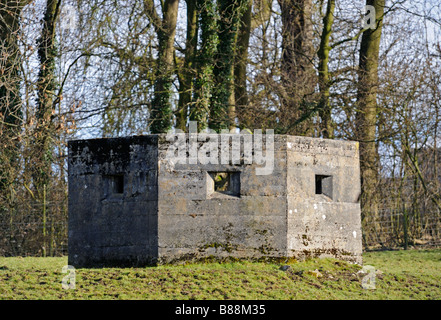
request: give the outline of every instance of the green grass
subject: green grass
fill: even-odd
[[[375,289],[363,289],[362,282],[366,274],[360,273],[361,267],[333,259],[316,259],[291,263],[286,271],[280,270],[280,265],[272,263],[238,262],[230,263],[207,263],[139,268],[76,269],[75,289],[62,289],[62,279],[68,275],[62,272],[62,267],[67,264],[67,258],[37,258],[29,257],[0,258],[0,299],[215,299],[250,299],[254,300],[265,299],[285,300],[290,299],[395,299],[441,299],[441,249],[435,250],[421,250],[370,252],[363,255],[364,265],[370,265],[376,268]]]

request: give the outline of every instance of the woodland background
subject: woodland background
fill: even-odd
[[[174,128],[186,131],[189,121],[197,121],[199,130],[275,129],[275,133],[360,141],[362,188],[361,201],[364,245],[366,249],[440,245],[441,217],[440,177],[441,81],[441,6],[437,0],[375,0],[359,1],[337,0],[113,0],[0,0],[0,255],[59,255],[67,253],[67,196],[66,151],[67,140],[76,138],[109,137],[165,132]],[[375,17],[369,15],[366,5],[375,7]]]

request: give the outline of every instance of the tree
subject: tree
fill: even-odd
[[[21,58],[18,43],[20,14],[27,1],[8,1],[2,0],[0,4],[0,110],[0,191],[4,190],[12,184],[19,170],[18,165],[19,161],[20,135],[23,118],[21,107],[20,89],[21,75]]]
[[[236,0],[232,1],[226,0],[220,0],[218,6],[219,13],[218,34],[219,41],[215,59],[214,76],[215,82],[214,91],[211,99],[210,108],[209,127],[218,132],[223,129],[232,129],[236,127],[235,121],[236,115],[235,108],[234,85],[234,64],[237,54],[237,43],[239,32],[241,18],[247,7],[247,0]]]
[[[317,54],[319,59],[318,73],[320,93],[319,108],[319,113],[321,120],[321,133],[324,138],[334,138],[334,132],[331,115],[330,94],[330,79],[328,63],[329,63],[330,39],[334,17],[335,4],[335,0],[328,0],[326,12],[323,21],[323,29],[319,49]]]
[[[374,29],[368,29],[363,32],[360,46],[358,80],[357,86],[358,90],[357,97],[356,128],[356,135],[357,139],[360,143],[360,158],[362,189],[361,203],[364,215],[369,214],[375,215],[378,210],[378,195],[376,191],[378,183],[379,156],[377,150],[376,130],[377,128],[377,104],[378,78],[378,64],[385,3],[385,0],[367,0],[366,5],[374,6],[375,10],[376,25]]]
[[[39,63],[40,63],[37,85],[37,99],[36,126],[34,146],[34,164],[32,168],[33,172],[34,187],[35,187],[39,196],[43,197],[44,190],[48,189],[50,181],[51,167],[53,160],[53,154],[54,128],[52,118],[55,113],[56,92],[57,86],[55,79],[55,60],[58,55],[55,36],[56,26],[61,4],[61,0],[47,0],[43,20],[41,35],[37,42]]]
[[[189,109],[192,103],[193,96],[195,69],[196,57],[198,38],[198,8],[197,4],[198,0],[187,0],[187,25],[185,55],[181,73],[179,71],[179,85],[180,83],[179,94],[178,109],[176,113],[176,128],[185,131],[188,114]]]
[[[151,121],[150,128],[151,133],[164,133],[173,126],[171,122],[173,113],[170,99],[174,72],[174,46],[179,0],[164,0],[162,10],[162,19],[158,16],[153,0],[146,0],[144,5],[157,34],[158,40],[157,68],[156,74],[154,98],[152,102],[150,121]]]
[[[312,32],[312,0],[278,0],[281,9],[282,31],[282,45],[281,74],[280,107],[282,111],[281,120],[282,132],[301,135],[313,135],[312,126],[309,121],[315,113],[314,97],[315,87],[317,82],[315,78],[315,72],[313,63],[314,51]]]
[[[239,110],[242,108],[246,108],[248,104],[247,83],[247,76],[248,54],[249,42],[251,34],[252,28],[252,14],[253,0],[248,0],[245,5],[246,7],[244,12],[240,21],[239,31],[237,43],[237,54],[234,67],[235,87],[234,93],[235,99],[235,105]]]
[[[199,27],[201,31],[200,48],[196,53],[196,72],[194,82],[194,92],[193,103],[191,104],[189,118],[192,121],[196,121],[198,125],[199,132],[208,126],[208,116],[210,112],[210,107],[211,99],[215,87],[214,70],[215,60],[219,38],[217,30],[218,27],[219,15],[216,4],[212,1],[208,0],[197,0],[197,9],[199,13]]]
[[[217,131],[224,129],[231,129],[236,126],[235,97],[235,62],[238,56],[238,41],[242,15],[251,5],[250,1],[241,0],[216,2],[204,0],[198,0],[199,24],[201,36],[199,49],[196,54],[194,92],[193,103],[191,104],[189,117],[191,121],[198,121],[198,130],[202,130],[208,126]]]

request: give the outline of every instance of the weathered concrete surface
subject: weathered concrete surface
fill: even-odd
[[[288,255],[297,257],[308,256],[332,256],[345,259],[354,262],[361,263],[362,250],[360,208],[358,200],[361,191],[360,186],[359,163],[358,143],[295,137],[288,136],[287,145],[288,167],[287,171],[288,211]],[[315,186],[314,179],[315,175],[332,176],[332,199],[322,194],[315,194]]]
[[[69,160],[68,164],[69,186],[69,224],[68,259],[70,265],[81,267],[120,265],[145,265],[156,261],[158,248],[157,228],[158,224],[157,199],[157,136],[152,136],[110,139],[99,139],[69,142]],[[109,194],[109,177],[123,175],[124,189],[122,193]]]
[[[226,151],[219,146],[218,163],[195,164],[172,161],[167,153],[172,143],[167,141],[164,135],[151,135],[140,137],[73,141],[69,143],[69,263],[77,267],[97,265],[129,265],[173,262],[185,259],[218,258],[274,258],[320,256],[333,256],[361,264],[361,231],[359,198],[360,188],[358,143],[277,135],[274,139],[274,166],[271,175],[258,175],[255,170],[263,165],[246,162],[243,148],[239,161],[220,162]],[[240,193],[233,195],[214,192],[213,175],[217,172],[231,174]],[[324,189],[330,189],[331,196],[317,193],[316,176],[333,177],[322,184]],[[124,193],[115,193],[113,178],[123,175]]]

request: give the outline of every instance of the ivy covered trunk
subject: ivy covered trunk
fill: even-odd
[[[146,1],[150,3],[149,7],[152,20],[155,27],[158,39],[158,53],[156,74],[156,78],[154,88],[154,98],[152,102],[150,120],[151,121],[150,128],[151,133],[165,133],[172,127],[172,106],[171,102],[172,84],[174,73],[174,44],[178,11],[179,0],[165,0],[163,6],[163,16],[162,20],[158,18],[154,6],[153,1]]]
[[[55,60],[57,56],[57,49],[55,37],[55,29],[60,9],[61,0],[48,0],[43,19],[43,26],[40,37],[37,42],[38,46],[38,57],[40,63],[37,86],[37,108],[36,119],[37,123],[36,130],[34,135],[35,139],[33,156],[35,160],[32,168],[34,185],[38,195],[42,200],[45,187],[49,188],[51,169],[51,165],[53,161],[53,152],[51,143],[54,133],[52,118],[52,114],[54,114],[56,91],[57,85],[55,79]]]
[[[197,72],[194,85],[194,101],[190,109],[190,120],[198,122],[198,130],[200,131],[206,128],[208,124],[208,116],[210,108],[211,97],[213,93],[214,85],[214,76],[213,72],[215,61],[215,55],[217,51],[218,39],[217,28],[219,18],[216,5],[213,1],[207,0],[197,0],[197,6],[199,14],[199,27],[201,31],[201,35],[200,48],[197,53],[197,58],[196,62]]]
[[[237,55],[235,63],[234,76],[235,87],[234,94],[235,98],[236,112],[240,122],[243,120],[242,114],[244,110],[248,105],[247,82],[248,49],[252,26],[252,0],[247,0],[246,7],[241,19],[237,47]],[[241,124],[241,126],[245,125],[247,128],[246,124]]]
[[[237,0],[233,1],[223,0],[219,0],[219,19],[218,30],[219,42],[215,60],[216,62],[214,69],[215,86],[211,100],[211,104],[209,124],[210,128],[218,132],[224,129],[232,129],[236,127],[235,120],[236,116],[235,109],[234,84],[234,64],[237,52],[237,40],[239,32],[241,17],[247,8],[248,0]]]

